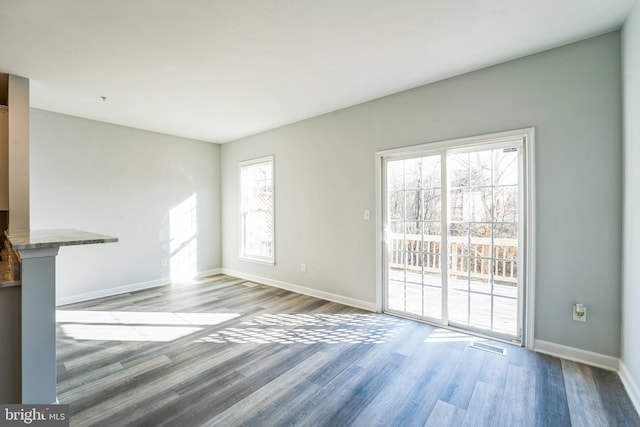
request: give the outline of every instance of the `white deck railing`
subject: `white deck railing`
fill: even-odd
[[[491,238],[481,238],[473,237],[469,243],[469,237],[448,236],[449,276],[469,276],[475,279],[490,280],[517,283],[518,279],[517,258],[517,239],[493,238],[493,254]],[[410,270],[421,270],[436,273],[441,272],[442,253],[441,248],[441,237],[433,235],[407,234],[408,235],[390,233],[389,238],[389,268],[406,268]]]

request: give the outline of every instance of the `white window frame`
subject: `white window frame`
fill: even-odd
[[[239,257],[244,260],[270,265],[275,265],[275,166],[274,155],[239,162],[240,192],[240,252]],[[264,164],[271,164],[272,200],[271,211],[273,220],[272,227],[270,231],[272,239],[271,242],[271,256],[264,256],[247,252],[248,250],[246,243],[247,238],[246,233],[246,218],[248,211],[247,204],[247,191],[244,172],[245,168],[253,166],[263,165]]]
[[[524,286],[524,294],[520,301],[524,306],[524,313],[522,337],[522,344],[529,349],[534,349],[535,333],[535,260],[536,248],[535,237],[536,233],[535,223],[535,131],[533,127],[515,130],[495,133],[464,138],[440,141],[412,146],[379,151],[375,153],[376,216],[376,308],[379,313],[384,310],[384,302],[383,298],[385,275],[386,232],[383,221],[383,200],[382,196],[384,188],[383,164],[386,158],[395,156],[402,157],[410,157],[417,154],[431,153],[454,148],[469,149],[475,146],[496,143],[516,137],[523,137],[525,158],[524,169],[524,190],[521,196],[522,213],[527,219],[521,223],[526,224],[526,228],[520,230],[523,240],[524,258],[520,265],[523,272]],[[443,180],[445,177],[445,168],[443,168]]]

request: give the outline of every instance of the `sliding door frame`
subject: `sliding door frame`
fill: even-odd
[[[524,329],[521,331],[522,345],[529,349],[534,349],[535,303],[535,164],[535,156],[534,127],[450,140],[445,140],[412,146],[379,151],[375,153],[376,225],[376,307],[379,312],[384,311],[384,297],[386,274],[386,257],[387,251],[384,218],[384,194],[385,188],[384,163],[385,159],[390,157],[405,158],[441,153],[447,150],[458,148],[465,149],[504,142],[512,141],[516,138],[522,137],[524,165],[521,201],[523,219],[521,228],[524,253],[522,257],[523,264],[520,268],[522,272],[522,285],[523,293],[519,302],[523,310],[522,324]],[[443,165],[442,172],[444,176],[447,165]],[[447,259],[446,251],[441,256]],[[442,310],[448,310],[443,303]]]

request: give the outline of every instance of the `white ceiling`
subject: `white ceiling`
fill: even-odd
[[[224,142],[546,49],[618,29],[635,0],[165,0],[0,0],[0,71],[31,78],[31,105],[37,108],[164,133],[214,142]]]

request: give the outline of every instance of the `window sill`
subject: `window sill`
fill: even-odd
[[[275,261],[261,258],[250,257],[241,255],[239,256],[240,260],[269,266],[275,266]]]

